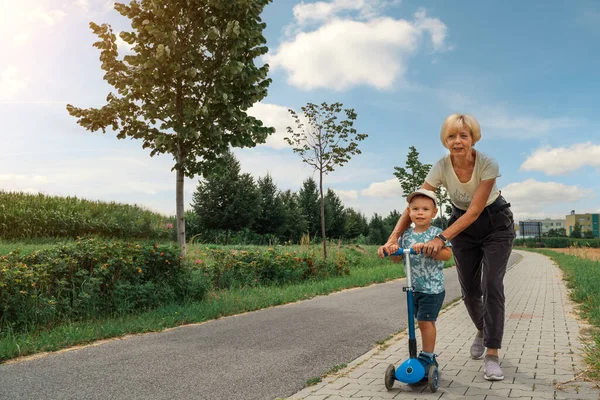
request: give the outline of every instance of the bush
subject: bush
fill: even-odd
[[[22,256],[18,250],[0,258],[0,327],[8,326],[15,330],[23,330],[29,327],[48,325],[65,320],[78,320],[117,313],[125,313],[153,308],[161,304],[188,299],[197,300],[205,296],[207,283],[202,284],[182,263],[178,248],[171,246],[161,246],[149,243],[141,244],[93,239],[82,239]]]
[[[586,239],[563,237],[552,237],[550,238],[542,237],[540,242],[537,238],[528,238],[524,239],[518,238],[515,241],[515,245],[533,248],[557,248],[580,247],[585,247],[600,248],[600,239],[596,238],[592,239]]]
[[[316,257],[313,253],[306,255],[300,255],[295,252],[279,252],[272,248],[266,251],[255,250],[229,251],[208,248],[208,252],[213,261],[210,265],[202,264],[198,266],[210,281],[214,289],[227,289],[237,287],[251,287],[261,285],[279,285],[295,283],[310,279],[320,279],[329,277],[346,275],[350,272],[348,260],[341,253],[333,260],[326,260]]]

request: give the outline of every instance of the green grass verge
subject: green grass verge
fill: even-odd
[[[399,264],[366,256],[363,264],[359,267],[354,268],[348,276],[333,278],[321,281],[311,281],[300,284],[281,287],[258,287],[215,292],[211,292],[206,300],[196,303],[164,306],[152,311],[131,315],[94,321],[76,322],[59,326],[52,329],[20,334],[14,334],[8,331],[0,338],[0,363],[16,357],[48,351],[53,351],[77,345],[87,344],[98,340],[139,333],[160,331],[167,328],[193,323],[202,322],[217,318],[307,299],[349,288],[367,286],[374,283],[381,283],[405,276]]]
[[[589,376],[595,379],[600,379],[600,284],[600,262],[586,259],[571,255],[549,250],[537,249],[521,249],[528,251],[539,253],[550,257],[560,268],[563,272],[572,300],[578,303],[578,309],[580,316],[588,321],[594,328],[590,334],[590,342],[586,348],[586,360],[589,365]]]

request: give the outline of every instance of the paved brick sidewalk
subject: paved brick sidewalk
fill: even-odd
[[[540,399],[600,399],[600,391],[596,385],[581,379],[578,374],[585,368],[582,345],[579,339],[580,331],[584,324],[576,319],[559,269],[545,256],[527,252],[517,252],[524,257],[505,276],[505,289],[507,298],[505,332],[501,354],[501,363],[505,377],[504,381],[490,382],[483,379],[483,360],[473,360],[469,358],[469,350],[474,334],[474,328],[461,301],[455,303],[444,310],[438,321],[438,338],[436,346],[441,372],[440,387],[436,393],[431,393],[426,385],[411,387],[396,381],[393,390],[388,392],[384,385],[384,373],[390,363],[397,365],[408,357],[407,342],[407,333],[403,332],[387,342],[390,347],[374,349],[351,363],[343,370],[314,386],[306,388],[287,399],[323,400],[356,399],[370,400],[391,399],[476,399],[491,400],[513,398],[535,400]],[[420,348],[420,337],[417,329],[417,339]]]

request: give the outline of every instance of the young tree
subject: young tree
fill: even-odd
[[[67,110],[81,126],[91,131],[113,129],[120,140],[128,137],[142,140],[142,147],[151,149],[150,156],[167,153],[173,156],[176,179],[177,236],[183,257],[186,251],[183,190],[185,176],[192,178],[197,174],[206,175],[219,163],[219,156],[230,147],[251,147],[263,142],[274,131],[246,113],[251,106],[265,97],[271,80],[267,78],[268,65],[258,66],[255,59],[267,53],[266,41],[262,33],[266,25],[261,20],[260,15],[270,0],[228,1],[226,7],[222,2],[199,0],[132,0],[127,4],[115,3],[114,7],[122,15],[131,20],[132,32],[120,32],[121,39],[131,46],[132,53],[119,58],[117,40],[110,25],[90,23],[90,27],[100,40],[93,44],[100,50],[101,68],[106,72],[104,78],[115,90],[107,95],[107,104],[100,108],[82,109],[69,104]]]
[[[192,207],[199,217],[199,223],[203,229],[220,229],[226,231],[226,244],[229,244],[229,231],[238,231],[251,225],[260,212],[260,196],[251,174],[240,174],[240,164],[232,153],[228,152],[224,155],[225,165],[222,171],[205,174],[204,180],[199,181],[196,191],[193,195]]]
[[[323,257],[327,259],[325,220],[325,208],[323,188],[323,175],[333,171],[337,166],[341,166],[349,161],[352,155],[361,154],[357,142],[364,140],[369,135],[357,133],[353,126],[357,116],[356,112],[352,109],[344,109],[345,119],[338,122],[339,115],[342,111],[342,104],[338,103],[317,105],[309,102],[306,106],[302,107],[303,119],[293,110],[289,110],[295,122],[297,131],[288,126],[287,130],[290,137],[284,138],[293,148],[294,152],[298,153],[303,161],[319,172],[319,188],[321,207],[321,232],[323,243]]]
[[[587,231],[583,232],[583,238],[595,238],[593,231],[589,230],[585,230]]]
[[[307,178],[303,183],[302,187],[298,193],[298,199],[299,205],[302,211],[302,215],[306,222],[306,227],[311,238],[318,232],[319,226],[320,205],[319,204],[319,194],[316,183],[313,178]]]
[[[394,174],[399,180],[403,190],[403,194],[405,198],[422,186],[428,173],[432,166],[431,164],[422,164],[418,158],[419,154],[414,146],[410,146],[405,168],[399,167],[394,167],[395,171]]]
[[[283,204],[279,194],[279,190],[273,181],[271,176],[268,174],[263,178],[259,178],[257,184],[260,197],[260,213],[257,217],[253,225],[253,230],[257,233],[263,235],[269,234],[276,235],[280,233],[285,217],[285,212]]]

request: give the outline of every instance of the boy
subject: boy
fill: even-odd
[[[413,248],[417,254],[409,255],[410,259],[415,314],[422,337],[422,350],[418,356],[419,360],[425,368],[426,376],[430,366],[437,363],[434,352],[436,337],[436,330],[435,323],[445,296],[443,268],[444,262],[450,259],[452,255],[450,242],[436,254],[435,258],[421,254],[424,243],[432,239],[443,231],[439,228],[430,225],[437,212],[437,199],[434,192],[421,188],[407,197],[410,218],[414,226],[409,227],[399,239],[399,245],[401,249]]]

